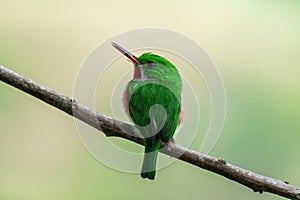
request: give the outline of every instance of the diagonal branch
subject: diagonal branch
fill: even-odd
[[[55,107],[101,131],[107,136],[121,137],[139,144],[143,145],[144,143],[143,139],[138,137],[138,132],[133,126],[108,117],[93,110],[81,104],[75,100],[43,86],[12,71],[0,65],[0,80],[25,92]],[[223,160],[194,151],[173,143],[166,144],[162,144],[161,152],[191,164],[218,174],[250,188],[255,192],[263,193],[264,192],[268,192],[291,199],[300,200],[300,188],[290,185],[286,182],[261,175],[233,165]]]

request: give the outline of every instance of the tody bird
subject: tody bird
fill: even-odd
[[[124,106],[127,114],[133,122],[140,132],[145,141],[145,146],[144,157],[141,172],[141,177],[153,180],[155,177],[157,157],[161,144],[161,142],[167,143],[174,138],[173,136],[178,126],[183,121],[183,111],[181,107],[182,80],[176,67],[166,59],[158,55],[150,53],[145,53],[138,57],[137,57],[116,43],[112,42],[112,45],[124,55],[133,63],[134,67],[133,79],[129,81],[125,90],[123,98]]]

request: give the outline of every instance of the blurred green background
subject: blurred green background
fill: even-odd
[[[167,28],[187,35],[204,47],[219,69],[225,83],[227,99],[227,115],[223,132],[216,146],[210,154],[224,159],[241,167],[269,176],[288,181],[293,185],[300,186],[300,148],[299,144],[300,136],[300,78],[300,55],[300,0],[264,1],[255,0],[203,1],[72,1],[26,1],[0,1],[0,64],[8,67],[17,72],[59,92],[71,96],[75,79],[81,63],[96,46],[113,35],[136,28],[151,27]],[[10,200],[57,199],[160,199],[284,199],[271,194],[260,195],[236,183],[214,174],[179,161],[169,167],[159,171],[156,180],[152,182],[143,180],[137,175],[119,172],[106,167],[94,159],[85,149],[78,138],[72,118],[24,93],[0,82],[0,199]],[[98,110],[103,113],[110,110]]]

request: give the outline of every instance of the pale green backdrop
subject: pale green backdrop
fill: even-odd
[[[65,94],[71,96],[75,79],[81,63],[96,46],[113,35],[136,28],[151,27],[167,28],[187,35],[203,46],[218,67],[223,78],[226,89],[227,101],[227,116],[223,132],[216,146],[210,154],[224,159],[232,163],[265,175],[288,181],[294,185],[300,186],[300,104],[300,55],[300,0],[262,1],[257,0],[201,1],[83,1],[28,1],[0,0],[0,64],[8,67],[23,75]],[[179,161],[169,167],[159,171],[157,179],[153,182],[143,180],[136,175],[119,172],[104,166],[94,159],[83,147],[77,135],[72,118],[61,112],[1,82],[0,84],[0,199],[6,200],[61,199],[65,200],[98,199],[249,199],[277,200],[282,198],[269,194],[260,195],[236,183],[214,174]],[[111,110],[98,110],[107,113]]]

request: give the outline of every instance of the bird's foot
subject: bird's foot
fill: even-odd
[[[175,139],[172,137],[169,141],[168,143],[171,142],[175,144]]]

